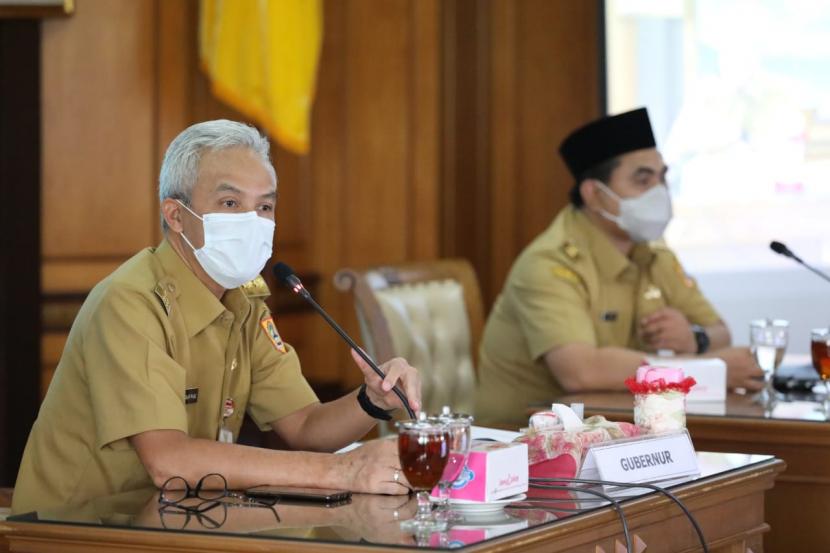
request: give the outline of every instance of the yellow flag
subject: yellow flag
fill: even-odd
[[[323,32],[322,0],[201,0],[199,35],[200,60],[211,81],[212,92],[220,99],[258,123],[285,148],[299,154],[308,153],[310,138],[310,115],[314,95],[317,67]]]

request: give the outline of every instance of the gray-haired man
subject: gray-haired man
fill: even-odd
[[[221,473],[234,490],[261,484],[329,487],[390,494],[407,492],[393,441],[372,442],[345,455],[326,454],[362,437],[376,422],[359,404],[356,391],[330,403],[321,404],[303,377],[295,351],[283,342],[264,300],[269,292],[259,274],[271,254],[277,185],[267,140],[250,126],[221,119],[193,125],[172,141],[162,164],[159,188],[164,239],[159,246],[141,251],[93,288],[75,321],[60,362],[27,443],[13,499],[14,513],[83,502],[92,498],[164,482],[178,475],[194,486],[207,473]],[[358,358],[354,359],[365,375],[365,396],[378,410],[401,407],[390,388],[400,380],[414,410],[419,408],[420,384],[418,372],[400,358],[385,363],[383,382]],[[271,451],[234,444],[246,411],[261,428],[275,431],[294,451]]]

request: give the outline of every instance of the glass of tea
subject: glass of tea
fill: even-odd
[[[826,417],[830,418],[830,329],[826,328],[820,328],[811,330],[811,349],[812,363],[814,368],[820,377],[825,387],[825,393],[823,405],[824,412]]]
[[[757,402],[770,408],[777,398],[777,394],[772,385],[774,373],[781,363],[788,343],[789,322],[784,320],[761,319],[750,322],[750,345],[752,353],[757,363],[764,373],[764,389],[753,399]]]
[[[435,519],[429,497],[430,492],[438,483],[448,462],[450,451],[450,440],[447,424],[436,418],[427,418],[422,411],[420,418],[396,422],[398,430],[398,451],[402,470],[407,480],[417,495],[418,511],[414,518],[401,523],[402,530],[412,533],[422,533],[426,531],[440,531],[447,527],[446,521]]]
[[[438,509],[444,518],[451,520],[458,518],[451,513],[449,507],[450,493],[449,489],[462,473],[469,454],[471,442],[471,426],[474,418],[468,414],[454,413],[446,405],[437,419],[446,424],[449,443],[449,457],[445,468],[438,483]]]

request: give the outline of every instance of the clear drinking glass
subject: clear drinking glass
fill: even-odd
[[[438,483],[446,466],[450,451],[447,425],[435,418],[429,419],[422,413],[421,418],[400,421],[395,424],[398,429],[398,448],[402,471],[417,495],[418,509],[416,516],[412,519],[402,522],[401,526],[404,531],[415,534],[421,534],[427,531],[439,531],[445,529],[447,525],[446,521],[436,519],[432,513],[432,507],[429,497],[430,492]]]
[[[449,439],[449,456],[447,464],[438,483],[438,498],[437,507],[442,517],[451,520],[456,518],[450,510],[450,494],[449,489],[462,473],[469,454],[471,442],[471,426],[474,418],[468,414],[452,413],[450,408],[445,406],[437,419],[447,425],[447,432]]]
[[[754,400],[768,408],[772,407],[779,396],[772,386],[772,381],[775,371],[781,364],[788,342],[789,321],[783,320],[760,319],[750,322],[750,345],[752,353],[758,365],[764,372],[764,389],[755,396]]]
[[[823,410],[826,418],[830,420],[830,329],[826,328],[820,328],[811,330],[811,349],[812,363],[814,368],[820,377],[825,387],[825,394],[823,404]]]

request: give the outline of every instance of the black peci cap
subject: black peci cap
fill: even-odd
[[[572,132],[560,145],[559,152],[573,176],[577,179],[588,169],[619,155],[641,149],[654,148],[656,145],[646,107],[596,120]]]

